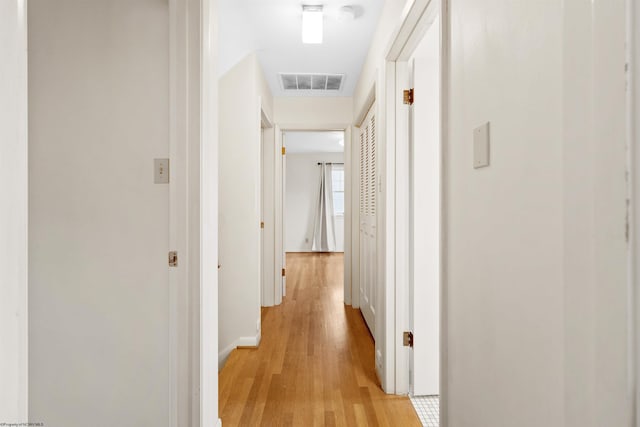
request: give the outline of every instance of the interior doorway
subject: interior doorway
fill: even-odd
[[[444,55],[446,45],[440,4],[432,1],[420,11],[418,22],[405,22],[407,33],[396,40],[397,51],[391,51],[389,58],[397,90],[393,106],[396,113],[396,184],[397,246],[401,249],[397,257],[406,254],[407,260],[398,264],[397,290],[401,303],[396,306],[396,319],[401,326],[396,332],[403,335],[399,340],[396,386],[398,392],[408,392],[424,425],[447,425],[440,420],[441,394],[446,398],[445,382],[446,349],[442,348],[444,342],[441,337],[446,326],[443,308],[445,286],[442,274],[444,238],[444,199],[443,194],[444,168],[442,163],[445,131],[444,84],[446,73]],[[401,225],[400,218],[406,218],[406,226]]]
[[[440,170],[440,136],[439,43],[439,21],[436,17],[408,61],[409,86],[413,92],[412,101],[408,104],[409,112],[409,227],[410,267],[409,296],[410,330],[421,337],[414,342],[410,356],[410,393],[417,396],[439,395],[439,353],[440,271]]]
[[[345,131],[285,131],[283,137],[286,142],[286,160],[283,159],[283,238],[285,254],[302,253],[345,253],[345,219],[349,214],[350,210],[346,203],[345,168],[344,148],[345,144]]]

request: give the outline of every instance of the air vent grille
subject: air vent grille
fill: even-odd
[[[286,91],[309,91],[341,91],[344,78],[344,75],[340,74],[296,74],[280,73],[282,88]]]

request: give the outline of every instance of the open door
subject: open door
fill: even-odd
[[[260,201],[261,217],[260,221],[262,254],[261,259],[261,306],[268,307],[276,305],[280,302],[278,298],[279,276],[277,282],[274,272],[276,268],[276,260],[277,256],[275,246],[276,214],[275,196],[276,190],[275,170],[276,158],[275,134],[273,125],[266,113],[262,109],[261,138],[261,182]]]
[[[282,286],[282,297],[286,296],[286,246],[284,242],[286,242],[286,226],[285,228],[286,220],[285,216],[286,214],[286,147],[285,134],[282,134],[282,169],[281,192],[282,195],[281,202],[282,240],[282,276],[281,280]]]
[[[409,86],[414,90],[409,110],[409,158],[410,204],[409,208],[410,282],[409,288],[410,326],[414,337],[412,350],[410,354],[410,377],[411,393],[416,396],[439,395],[440,349],[440,227],[441,198],[440,83],[440,37],[439,20],[435,19],[409,61]]]

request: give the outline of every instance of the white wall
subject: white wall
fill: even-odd
[[[254,53],[250,54],[222,77],[219,82],[219,144],[219,262],[221,266],[219,273],[219,362],[223,363],[230,352],[238,345],[257,345],[260,340],[260,304],[261,299],[260,276],[260,223],[261,219],[260,198],[261,129],[260,96],[268,116],[273,117],[271,96]]]
[[[276,97],[274,100],[274,121],[285,130],[290,129],[316,130],[335,129],[343,129],[347,127],[352,123],[353,117],[353,99],[349,97]]]
[[[287,155],[286,175],[285,246],[286,252],[311,252],[313,236],[314,221],[320,182],[320,167],[317,162],[331,162],[340,163],[344,162],[344,153],[292,153]],[[344,252],[344,215],[334,216],[336,239],[336,252]]]
[[[625,191],[624,2],[513,2],[506,0],[463,0],[448,3],[451,10],[451,79],[446,87],[452,92],[448,113],[450,138],[447,144],[445,198],[447,205],[445,266],[447,291],[447,404],[441,418],[451,426],[504,425],[532,426],[629,425],[629,317],[625,254]],[[404,1],[388,1],[354,97],[355,114],[361,114],[375,81],[378,94],[386,92],[380,87],[384,53],[401,18]],[[472,168],[472,129],[487,121],[491,122],[491,167],[479,170]]]
[[[446,266],[448,291],[449,347],[448,425],[565,426],[629,425],[627,288],[625,259],[624,2],[514,2],[507,0],[466,0],[451,2],[451,96],[448,152],[446,156],[448,208]],[[491,121],[491,167],[478,170],[472,168],[472,129],[486,121]]]
[[[380,86],[379,73],[384,66],[384,57],[391,41],[392,35],[400,24],[401,15],[408,0],[385,0],[382,12],[376,29],[357,85],[353,96],[354,118],[361,114],[363,119],[369,107],[367,104],[371,90],[376,84]]]
[[[27,341],[27,226],[28,216],[27,125],[27,32],[25,3],[17,1],[5,1],[0,3],[0,71],[0,179],[3,184],[0,192],[0,281],[0,367],[0,420],[4,422],[27,422],[27,415],[28,348]]]
[[[103,2],[30,0],[29,5],[29,230],[29,420],[53,426],[116,425],[167,425],[169,417],[168,234],[168,186],[153,184],[153,158],[168,157],[169,87],[169,42],[168,3],[161,0],[145,0],[133,2]]]
[[[218,18],[216,23],[218,30],[219,38],[218,73],[220,77],[225,74],[252,52],[256,49],[256,41],[252,30],[250,26],[251,24],[242,10],[235,5],[236,0],[219,0],[217,14]]]

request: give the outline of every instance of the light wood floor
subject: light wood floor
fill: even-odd
[[[262,340],[258,349],[235,349],[219,375],[219,404],[223,426],[417,426],[421,425],[408,398],[383,394],[374,369],[374,343],[359,311],[343,304],[343,254],[287,254],[287,294],[281,306],[262,309]]]

